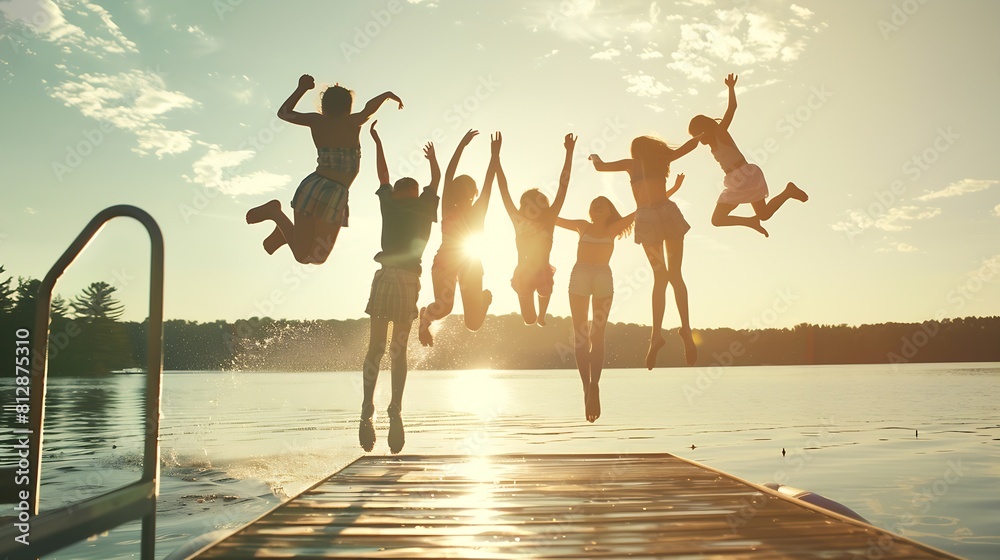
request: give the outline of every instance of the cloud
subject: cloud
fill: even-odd
[[[810,10],[795,4],[791,4],[790,8],[794,14],[803,20],[807,20],[811,18],[815,13]]]
[[[651,59],[657,59],[663,57],[662,53],[656,50],[647,49],[643,49],[643,52],[638,55],[640,59],[646,60]]]
[[[915,252],[919,250],[915,247],[906,243],[902,243],[890,242],[888,247],[883,247],[876,250],[876,252],[899,252],[906,253]]]
[[[912,222],[930,219],[941,214],[941,208],[926,207],[922,208],[914,206],[892,207],[886,213],[874,218],[862,211],[858,210],[848,211],[845,219],[831,225],[832,230],[853,233],[865,230],[873,227],[885,231],[893,232],[906,230],[912,227]]]
[[[621,51],[613,47],[594,54],[589,58],[600,60],[610,60],[617,57],[621,55]]]
[[[998,204],[993,210],[994,215],[1000,217],[1000,204]]]
[[[761,65],[765,66],[797,60],[806,47],[806,36],[791,37],[793,27],[797,33],[803,33],[801,24],[806,16],[804,11],[796,6],[783,13],[752,12],[741,9],[715,9],[713,18],[700,19],[694,18],[680,25],[680,39],[668,67],[694,80],[705,82],[718,80],[716,68],[719,64],[728,68]]]
[[[874,227],[886,231],[902,231],[912,228],[910,222],[918,221],[932,218],[938,216],[941,212],[941,208],[921,208],[912,206],[890,208],[888,212],[874,220]]]
[[[142,155],[153,153],[159,157],[181,153],[191,149],[193,132],[188,130],[180,131],[168,130],[163,123],[166,113],[178,109],[196,107],[198,103],[181,92],[167,90],[161,76],[153,71],[133,70],[116,74],[88,73],[73,77],[49,90],[52,97],[61,101],[64,105],[76,108],[85,116],[135,134],[138,139],[138,147],[133,150]]]
[[[625,91],[635,94],[640,97],[659,97],[662,93],[671,91],[671,88],[665,85],[652,76],[640,72],[639,74],[627,75],[624,78],[629,84]]]
[[[241,174],[235,174],[239,169],[257,154],[251,150],[225,151],[217,145],[208,145],[209,151],[192,165],[193,176],[183,176],[187,181],[215,189],[230,196],[255,195],[272,191],[287,185],[291,179],[289,176],[260,171]]]
[[[138,52],[136,45],[124,35],[112,19],[110,13],[101,6],[88,2],[77,4],[83,8],[72,11],[74,18],[82,24],[89,24],[93,17],[101,22],[97,25],[87,25],[88,31],[69,21],[59,6],[51,0],[11,0],[6,2],[0,2],[0,12],[9,23],[24,26],[31,34],[60,47],[67,54],[74,51],[82,51],[94,55],[134,53]]]
[[[917,198],[917,200],[924,201],[940,198],[947,198],[982,191],[987,189],[996,184],[1000,183],[998,180],[985,180],[963,179],[940,190],[927,193]]]

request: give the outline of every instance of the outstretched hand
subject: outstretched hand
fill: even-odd
[[[578,138],[571,133],[570,133],[565,136],[564,145],[567,151],[571,152],[574,150],[577,139]]]
[[[493,157],[498,157],[499,155],[502,143],[502,135],[500,131],[496,131],[495,135],[491,135],[491,153]]]
[[[730,73],[724,81],[724,83],[727,87],[732,88],[734,87],[737,81],[738,77],[734,73]]]
[[[675,180],[674,189],[678,189],[680,187],[684,180],[685,176],[683,173],[679,173],[678,175],[677,173]]]
[[[402,101],[401,100],[398,96],[391,92],[387,92],[389,98],[398,103],[398,109],[402,110],[404,106]]]
[[[312,76],[307,74],[303,74],[299,79],[298,84],[299,89],[308,90],[312,90],[315,86],[315,81]]]
[[[432,162],[436,161],[436,155],[434,146],[432,142],[428,142],[424,148],[424,155],[426,159]]]
[[[600,163],[603,161],[602,160],[598,154],[590,154],[588,157],[589,160],[596,164]]]
[[[470,129],[463,137],[460,142],[460,146],[465,146],[469,144],[473,138],[480,133],[476,130]]]
[[[377,119],[375,120],[374,120],[370,126],[370,133],[372,137],[375,141],[379,141],[379,136],[377,131],[376,130]]]

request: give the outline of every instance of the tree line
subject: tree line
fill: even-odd
[[[696,329],[699,339],[699,366],[792,365],[928,362],[1000,362],[1000,317],[969,317],[919,323],[887,323],[857,326],[801,324],[791,328],[745,329]],[[359,371],[367,348],[369,322],[365,319],[335,320],[278,320],[255,317],[246,320],[205,322],[169,320],[164,323],[164,366],[166,370],[284,371]],[[546,327],[525,326],[517,314],[489,316],[480,331],[468,332],[460,315],[442,320],[432,348],[424,348],[411,336],[409,351],[411,369],[443,370],[462,369],[546,369],[575,367],[571,320],[567,317],[552,317]],[[147,322],[121,321],[124,308],[115,297],[115,287],[105,282],[93,282],[72,298],[53,297],[50,328],[49,370],[52,375],[98,375],[145,366]],[[0,265],[0,324],[6,340],[13,341],[17,328],[33,329],[35,297],[40,281],[31,278],[3,279],[4,268]],[[606,368],[642,368],[650,327],[632,323],[611,323],[607,329]],[[661,368],[683,366],[683,350],[675,329],[665,332],[667,343],[658,363]]]

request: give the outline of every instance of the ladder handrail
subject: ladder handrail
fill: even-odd
[[[31,489],[30,516],[37,521],[39,517],[39,505],[41,482],[41,466],[45,405],[51,299],[55,283],[107,222],[117,217],[130,217],[140,222],[146,229],[151,241],[150,291],[147,340],[146,394],[145,405],[143,473],[138,485],[150,485],[149,504],[143,504],[141,550],[141,559],[153,560],[155,550],[155,506],[159,488],[159,427],[162,371],[163,367],[163,320],[164,256],[162,232],[153,218],[142,209],[129,205],[116,205],[99,212],[84,228],[69,247],[56,262],[42,281],[38,291],[33,346],[30,394],[30,444],[29,457],[30,467],[29,482]],[[94,533],[103,532],[124,522],[110,515],[101,515],[94,518]],[[97,498],[113,498],[116,491],[112,491]],[[67,546],[70,542],[60,542],[53,550]],[[61,510],[48,513],[58,514]]]

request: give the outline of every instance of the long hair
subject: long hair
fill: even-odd
[[[692,118],[689,124],[689,134],[693,137],[703,134],[709,142],[714,142],[719,125],[721,121],[704,115],[699,114]]]
[[[353,102],[354,92],[337,84],[329,87],[325,90],[321,97],[321,113],[325,115],[337,115],[350,114]]]
[[[671,159],[669,156],[673,150],[661,139],[650,136],[641,136],[634,139],[631,144],[631,152],[632,158],[638,160],[642,165],[644,174],[649,175],[666,177],[669,173],[669,166]]]
[[[615,222],[622,219],[622,216],[609,198],[602,196],[597,196],[592,202],[590,206],[590,217],[592,222],[594,222],[593,211],[594,204],[602,203],[606,204],[609,211],[608,223]],[[628,224],[624,229],[616,234],[616,238],[620,239],[629,235],[633,229],[634,221]]]
[[[536,188],[525,191],[520,198],[520,213],[523,218],[536,223],[550,207],[550,203],[546,195]]]

